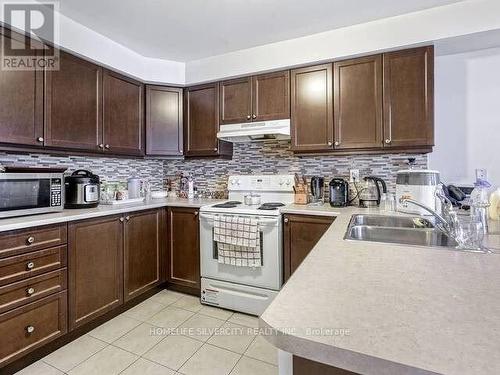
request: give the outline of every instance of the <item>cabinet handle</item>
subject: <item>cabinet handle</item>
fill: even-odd
[[[339,146],[340,144],[339,140],[338,142],[337,140],[334,144],[335,146]]]
[[[106,149],[110,149],[110,145],[108,144],[106,144],[105,147]]]
[[[246,119],[247,118],[249,121],[251,119],[251,115],[247,115]]]
[[[215,146],[214,151],[218,151],[218,148],[216,147]]]
[[[386,144],[390,144],[391,143],[391,139],[386,139],[385,142]]]
[[[332,146],[332,142],[330,141],[328,141],[327,144],[328,146]]]
[[[104,147],[104,144],[100,144],[97,146],[101,149],[105,148]]]
[[[42,137],[38,137],[37,140],[39,142],[43,142],[44,140],[44,138]]]
[[[285,223],[288,223],[289,221],[288,217],[287,219],[286,217],[284,220]]]
[[[27,244],[30,245],[34,243],[35,241],[35,237],[33,236],[29,236],[26,241],[27,241]]]
[[[34,262],[28,262],[26,265],[27,269],[30,270],[34,268],[35,266]]]
[[[182,149],[178,151],[180,152],[178,153],[183,154],[183,150]]]
[[[195,217],[198,216],[199,212],[197,211],[195,211],[194,214]]]
[[[254,119],[258,118],[257,117],[257,115],[253,114],[252,117]]]
[[[27,295],[31,296],[32,295],[35,293],[35,289],[32,287],[28,288],[26,291]]]
[[[124,218],[122,217],[120,217],[119,220],[120,222],[124,222]]]
[[[130,216],[126,216],[125,219],[127,221],[131,220],[130,219]]]
[[[35,330],[34,326],[30,325],[26,327],[26,332],[29,334],[33,333]]]

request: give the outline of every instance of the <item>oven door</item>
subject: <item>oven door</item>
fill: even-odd
[[[54,198],[52,192],[54,188],[53,184],[57,183],[60,191],[62,176],[55,178],[50,174],[11,173],[4,173],[0,175],[0,217],[10,217],[49,212],[61,207],[63,202],[61,194],[57,201],[50,198]]]
[[[258,216],[258,222],[260,233],[262,257],[262,267],[241,267],[219,263],[218,259],[217,244],[214,240],[214,219],[217,214],[207,213],[200,213],[200,241],[201,263],[201,276],[206,278],[265,288],[275,290],[279,290],[282,284],[282,236],[281,217],[272,217]],[[247,215],[237,215],[243,216],[250,217]]]

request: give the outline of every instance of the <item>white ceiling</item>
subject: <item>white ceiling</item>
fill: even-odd
[[[80,0],[64,0],[59,3],[61,13],[132,50],[144,56],[184,62],[311,34],[360,23],[462,1],[462,0],[263,0]]]

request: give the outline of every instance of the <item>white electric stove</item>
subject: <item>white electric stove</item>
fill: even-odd
[[[294,175],[238,175],[228,177],[228,201],[200,208],[200,234],[202,303],[234,310],[256,315],[260,315],[275,297],[282,286],[283,272],[282,223],[280,207],[293,202],[293,194]],[[251,217],[258,218],[262,257],[262,267],[240,267],[218,263],[217,244],[213,239],[213,230],[214,218],[218,215]],[[244,196],[252,193],[260,195],[261,199],[260,204],[252,205],[244,205]]]

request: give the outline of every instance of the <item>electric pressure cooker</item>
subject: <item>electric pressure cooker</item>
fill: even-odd
[[[100,197],[100,180],[98,176],[87,170],[77,170],[70,175],[65,177],[65,208],[90,208],[98,206]]]

